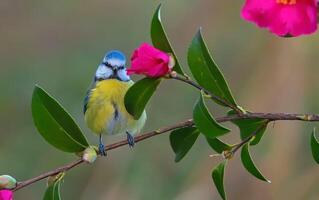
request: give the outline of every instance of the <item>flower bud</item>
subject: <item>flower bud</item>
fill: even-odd
[[[95,149],[93,148],[95,147],[89,147],[85,149],[82,156],[82,159],[86,162],[91,164],[92,163],[96,160],[97,156],[97,153]]]
[[[0,189],[12,189],[16,187],[17,183],[16,179],[8,175],[1,175],[0,178]]]
[[[166,52],[160,50],[146,43],[142,43],[140,47],[135,50],[131,58],[131,67],[127,69],[127,71],[128,75],[135,74],[142,74],[148,77],[155,78],[162,77],[170,73],[175,64],[175,61],[174,56]]]
[[[13,192],[10,190],[0,190],[0,200],[13,200]]]

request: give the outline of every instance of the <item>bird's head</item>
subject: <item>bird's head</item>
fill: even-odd
[[[99,66],[95,74],[95,81],[99,81],[109,79],[117,79],[121,81],[128,81],[131,79],[130,78],[127,74],[125,64],[126,64],[126,60],[125,55],[121,52],[116,50],[112,50],[112,51],[106,53],[101,64]]]

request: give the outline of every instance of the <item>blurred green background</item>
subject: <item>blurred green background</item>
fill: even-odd
[[[149,34],[151,17],[160,1],[104,0],[53,1],[45,0],[0,0],[0,91],[0,174],[11,174],[19,180],[24,180],[69,162],[76,158],[55,149],[46,143],[37,132],[33,125],[30,109],[31,96],[34,84],[38,83],[58,99],[76,119],[92,143],[96,143],[97,139],[85,126],[82,114],[82,102],[97,66],[106,51],[113,49],[120,49],[128,55],[142,42],[150,42]],[[200,1],[184,0],[175,1],[163,1],[162,18],[171,41],[183,65],[187,66],[185,61],[187,48],[198,27],[201,26],[208,45],[221,69],[227,78],[237,100],[244,108],[257,112],[282,112],[319,113],[319,101],[317,76],[319,72],[318,46],[319,40],[318,35],[289,39],[279,38],[240,19],[240,9],[243,1],[204,0]],[[93,165],[83,165],[69,172],[66,177],[62,189],[63,199],[169,200],[220,199],[211,181],[211,169],[220,160],[208,157],[212,152],[203,138],[199,139],[189,154],[178,164],[174,164],[174,155],[169,145],[168,133],[137,144],[133,151],[126,147],[109,152],[107,159],[100,159]],[[269,127],[262,142],[252,150],[256,163],[268,178],[272,179],[272,185],[257,180],[246,172],[241,165],[238,155],[230,161],[226,171],[225,183],[229,198],[240,200],[318,199],[319,169],[312,159],[309,144],[309,138],[312,127],[316,125],[297,122],[278,122]],[[165,81],[148,105],[148,120],[145,130],[156,129],[191,117],[192,108],[199,92],[177,81]],[[43,181],[16,192],[15,199],[41,199],[47,184]],[[238,129],[228,124],[234,130],[226,139],[233,142],[238,141]],[[210,103],[211,110],[217,116],[223,115],[225,111]],[[120,136],[106,138],[107,144],[124,138]]]

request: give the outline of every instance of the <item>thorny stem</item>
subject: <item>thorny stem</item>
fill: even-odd
[[[216,118],[216,121],[220,123],[222,122],[226,122],[241,119],[267,119],[269,123],[270,121],[288,120],[294,120],[305,121],[310,122],[319,121],[319,114],[301,114],[279,113],[245,113],[247,114],[227,116]],[[61,172],[65,172],[73,168],[78,166],[83,163],[86,163],[82,159],[78,159],[68,164],[47,172],[35,177],[18,183],[16,187],[11,190],[15,191],[19,190],[34,183],[44,179],[58,174]],[[135,142],[139,142],[152,137],[158,135],[177,129],[185,127],[190,127],[195,125],[192,119],[188,120],[182,121],[173,125],[167,126],[160,129],[148,132],[135,137]],[[127,140],[123,140],[106,146],[105,150],[109,151],[120,147],[128,144]],[[242,142],[238,144],[233,148],[237,147],[236,151],[246,143],[250,141],[251,137],[252,137],[260,130],[256,130],[252,135]]]

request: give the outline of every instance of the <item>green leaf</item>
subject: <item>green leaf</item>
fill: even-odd
[[[247,171],[257,178],[263,181],[265,181],[269,183],[271,183],[270,181],[263,176],[259,170],[255,165],[255,164],[252,159],[249,152],[249,142],[242,147],[241,154],[241,160],[243,164]]]
[[[226,194],[224,188],[224,170],[226,165],[226,161],[222,161],[217,167],[213,169],[212,174],[212,178],[217,189],[217,190],[222,198],[224,200],[226,200],[227,199]]]
[[[200,132],[194,127],[185,127],[183,128],[182,128],[172,131],[170,135],[170,143],[173,150],[175,154],[175,162],[178,162],[186,155],[193,145],[198,137],[198,136]]]
[[[179,63],[175,53],[174,52],[169,41],[166,33],[162,24],[161,19],[161,5],[159,5],[153,17],[151,25],[151,37],[153,45],[157,48],[168,53],[170,53],[174,56],[175,60],[175,65],[172,69],[178,73],[183,75],[184,73]]]
[[[313,157],[315,161],[319,164],[319,143],[317,139],[316,138],[315,133],[315,129],[314,127],[311,137],[311,148]]]
[[[202,37],[201,31],[200,29],[195,36],[189,48],[188,53],[188,63],[191,71],[194,77],[199,84],[207,90],[216,95],[222,99],[233,105],[237,105],[233,97],[226,81],[223,75],[211,56]],[[228,106],[223,103],[215,100],[219,105]]]
[[[81,130],[74,120],[60,104],[51,96],[44,90],[40,86],[35,86],[33,93],[32,100],[32,113],[34,122],[39,132],[46,141],[55,147],[63,151],[68,152],[80,152],[84,150],[89,145],[86,139]]]
[[[212,138],[206,137],[206,139],[211,148],[216,151],[216,152],[220,154],[224,151],[227,150],[231,150],[231,146],[228,144],[223,142],[217,138]]]
[[[238,126],[240,130],[240,136],[242,140],[247,139],[245,138],[252,136],[250,135],[258,129],[259,129],[255,136],[253,140],[251,140],[250,145],[255,145],[259,143],[261,139],[264,134],[267,127],[265,126],[268,122],[268,120],[264,119],[239,119],[237,120],[232,120],[232,122]],[[232,110],[228,112],[228,116],[230,116],[237,113],[236,112]],[[263,126],[261,129],[259,128],[262,126]]]
[[[45,193],[43,200],[61,200],[60,193],[60,182],[55,183],[57,184],[53,184],[53,185],[48,187]]]
[[[49,183],[43,198],[43,200],[61,200],[60,191],[61,183],[63,179],[64,174],[63,176],[62,174],[62,176],[58,178],[58,179],[51,183]]]
[[[223,135],[229,132],[230,130],[219,124],[213,117],[209,112],[205,104],[203,97],[203,93],[201,91],[201,94],[196,104],[195,105],[193,112],[193,116],[196,127],[200,130],[201,134],[202,133],[207,137],[211,138],[215,138],[219,136]]]
[[[124,99],[126,108],[127,110],[136,120],[139,119],[143,112],[148,102],[158,86],[161,81],[161,78],[154,79],[152,78],[145,78],[138,81],[132,86],[129,89],[126,94]]]

